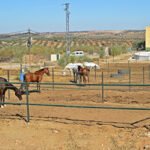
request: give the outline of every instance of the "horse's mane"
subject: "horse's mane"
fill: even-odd
[[[2,77],[0,77],[0,82],[8,82],[8,80]]]
[[[90,72],[90,70],[87,66],[83,67],[79,65],[78,68],[78,70],[79,72],[81,68],[82,70],[85,69],[87,69],[85,70]]]
[[[82,66],[78,65],[78,71],[83,68]]]
[[[38,72],[40,72],[44,70],[45,69],[49,69],[47,67],[45,68],[43,68],[39,70],[35,71],[35,73]]]
[[[7,89],[11,89],[15,91],[18,90],[18,88],[12,84],[8,82],[8,80],[2,77],[0,77],[0,82],[3,82],[3,84],[0,84],[0,88],[5,88],[7,90]],[[4,85],[3,85],[4,84]]]

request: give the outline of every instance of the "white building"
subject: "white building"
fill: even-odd
[[[55,61],[59,60],[60,58],[60,54],[51,54],[51,58],[50,58],[52,62]]]
[[[143,51],[141,52],[134,53],[133,58],[133,59],[138,60],[148,61],[147,60],[149,61],[150,59],[150,52]]]

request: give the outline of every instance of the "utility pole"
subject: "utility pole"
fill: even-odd
[[[28,37],[27,44],[29,57],[29,66],[31,65],[31,61],[30,58],[31,60],[30,56],[31,58],[30,54],[31,52],[30,51],[32,44],[31,36],[31,32],[29,28],[28,30]]]
[[[70,16],[69,7],[69,3],[65,3],[64,6],[65,4],[65,9],[64,9],[66,13],[66,52],[67,56],[70,55],[70,39],[69,26],[69,14]]]

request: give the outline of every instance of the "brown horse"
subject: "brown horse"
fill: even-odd
[[[40,90],[40,86],[39,81],[40,83],[42,79],[44,74],[48,75],[49,77],[50,73],[48,68],[44,68],[42,69],[41,69],[37,71],[36,71],[33,73],[29,72],[24,75],[24,81],[28,83],[29,82],[36,82],[37,84],[37,90],[41,91]]]
[[[83,79],[83,83],[86,84],[87,80],[89,84],[89,77],[90,69],[86,67],[82,68],[84,67],[78,66],[78,74],[77,72],[78,76],[77,74],[79,82],[79,83],[82,82],[82,77]]]

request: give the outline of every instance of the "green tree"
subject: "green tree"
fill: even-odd
[[[105,53],[105,51],[103,47],[100,48],[98,54],[99,52],[99,57],[102,58],[104,57]]]

